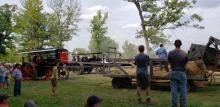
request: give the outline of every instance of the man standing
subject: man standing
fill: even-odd
[[[163,46],[165,45],[161,44],[160,43],[160,47],[156,52],[156,54],[159,58],[163,59],[167,59],[167,52],[165,48]]]
[[[15,69],[13,73],[13,77],[15,81],[14,88],[14,96],[20,96],[21,94],[21,86],[22,74],[20,68],[21,70],[21,65],[20,64],[16,64],[15,67]]]
[[[55,93],[57,84],[57,78],[58,72],[59,62],[57,62],[56,66],[53,67],[52,72],[51,80],[52,90],[52,94],[54,97]]]
[[[182,52],[181,48],[180,48],[182,44],[181,40],[176,40],[174,44],[176,48],[176,49],[173,50],[169,52],[168,56],[168,60],[171,65],[171,69],[172,69],[170,76],[170,83],[172,99],[172,107],[177,107],[178,101],[178,87],[180,91],[180,107],[186,107],[186,97],[187,83],[187,79],[185,71],[185,67],[188,60],[187,54],[183,51]]]
[[[167,53],[166,49],[165,49],[163,44],[160,44],[160,48],[156,51],[156,54],[159,58],[163,60],[167,59]],[[168,66],[166,62],[167,61],[161,61],[160,65],[160,69],[162,72],[163,68],[163,64],[164,65],[166,70],[168,71]]]
[[[148,76],[148,72],[149,56],[145,54],[144,55],[144,51],[145,47],[142,45],[140,46],[139,47],[139,52],[140,52],[135,58],[135,64],[137,67],[136,75],[137,85],[137,95],[139,103],[142,103],[141,95],[140,94],[142,89],[145,90],[146,94],[146,102],[149,104],[151,104],[150,89],[150,82]]]

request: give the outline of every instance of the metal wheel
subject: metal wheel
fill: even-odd
[[[59,79],[68,79],[69,77],[69,73],[67,69],[66,71],[66,69],[62,67],[63,68],[59,69],[58,76]]]

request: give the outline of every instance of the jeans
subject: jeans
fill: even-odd
[[[179,96],[180,103],[180,107],[186,107],[186,98],[187,84],[187,80],[186,73],[182,71],[172,71],[170,77],[170,84],[171,90],[172,100],[171,98],[172,102],[172,107],[177,107],[178,103],[178,91],[179,89],[180,97]]]
[[[14,89],[14,96],[20,96],[21,94],[21,80],[15,80]]]

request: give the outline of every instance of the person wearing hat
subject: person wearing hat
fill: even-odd
[[[0,93],[0,107],[9,107],[8,102],[8,100],[6,100],[10,97],[6,94],[2,93]]]
[[[37,107],[37,106],[36,102],[32,100],[29,100],[25,102],[24,107]]]
[[[97,96],[93,95],[89,96],[87,100],[87,105],[86,103],[85,107],[101,107],[101,103],[103,100],[103,99]]]

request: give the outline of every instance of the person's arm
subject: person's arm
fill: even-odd
[[[136,56],[135,59],[135,63],[133,64],[137,65]]]
[[[185,62],[186,64],[189,60],[188,55],[186,53]]]
[[[12,76],[16,81],[16,72],[18,71],[14,70],[12,74]]]
[[[156,55],[158,55],[158,53],[159,49],[157,50],[156,51]]]
[[[169,51],[168,56],[168,61],[170,64],[171,60],[171,53]]]
[[[150,59],[148,55],[147,57],[147,65],[151,64],[150,63]]]
[[[165,53],[167,57],[168,55],[166,49],[164,49],[164,53]]]

